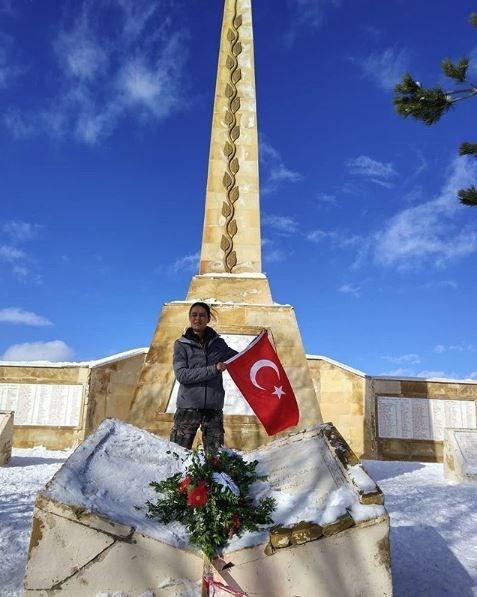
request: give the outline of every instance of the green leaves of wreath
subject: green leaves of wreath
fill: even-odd
[[[256,471],[257,461],[247,462],[237,453],[224,449],[214,456],[205,455],[202,451],[194,451],[186,462],[184,473],[177,473],[160,482],[154,482],[150,484],[159,495],[156,502],[147,501],[148,518],[155,518],[166,524],[173,521],[178,521],[186,527],[190,541],[202,550],[210,560],[216,557],[234,535],[240,536],[246,531],[256,531],[263,525],[269,525],[273,522],[271,515],[276,506],[275,500],[270,497],[255,501],[248,493],[253,482],[266,480],[265,476],[258,475]]]

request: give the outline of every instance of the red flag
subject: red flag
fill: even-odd
[[[268,435],[273,435],[287,428],[297,425],[299,418],[298,405],[289,381],[269,338],[265,329],[241,352],[227,361],[227,370],[235,383],[263,425]]]

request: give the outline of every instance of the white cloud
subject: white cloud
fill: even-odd
[[[20,140],[27,138],[34,134],[37,130],[33,122],[25,115],[19,112],[17,109],[10,108],[5,111],[3,118],[3,123],[13,137]]]
[[[448,263],[477,252],[477,228],[471,224],[461,223],[458,219],[467,208],[460,205],[456,197],[458,188],[475,183],[477,169],[470,159],[456,157],[451,166],[449,176],[440,194],[437,198],[413,207],[402,210],[389,220],[370,242],[373,249],[375,262],[386,267],[395,267],[404,270],[429,264],[443,268]]]
[[[403,354],[405,355],[395,356],[382,356],[381,358],[389,362],[396,364],[420,364],[421,360],[420,356],[414,353]]]
[[[44,342],[35,342],[11,345],[2,356],[2,360],[9,361],[49,361],[54,362],[71,360],[74,355],[74,351],[64,342],[59,340]]]
[[[327,240],[331,240],[335,241],[338,235],[335,231],[326,231],[319,229],[315,229],[307,234],[307,239],[312,242],[317,243]]]
[[[27,258],[27,254],[23,251],[13,246],[7,245],[0,245],[0,261],[11,264]]]
[[[8,244],[0,245],[0,264],[6,264],[10,269],[12,274],[19,280],[23,281],[30,279],[38,282],[42,281],[40,276],[32,276],[32,272],[30,266],[33,260],[26,252],[16,246]]]
[[[365,76],[379,87],[387,91],[392,90],[402,77],[405,72],[409,70],[410,52],[406,49],[389,48],[381,52],[372,53],[362,60],[353,59],[352,62],[358,65]]]
[[[263,215],[261,219],[263,225],[271,228],[277,232],[287,235],[296,234],[299,230],[299,225],[297,221],[293,218],[288,216],[268,215]]]
[[[316,229],[306,234],[306,238],[311,242],[316,243],[327,242],[333,245],[333,247],[344,248],[353,248],[358,247],[363,243],[363,239],[356,235],[351,235],[341,231],[340,232],[334,231],[325,231],[320,229]]]
[[[391,162],[389,163],[381,162],[373,159],[368,156],[363,155],[347,160],[346,167],[351,174],[360,176],[365,178],[376,184],[389,188],[393,185],[393,180],[398,174]]]
[[[458,285],[454,280],[442,280],[440,281],[439,281],[435,284],[439,287],[448,288],[457,289]]]
[[[464,341],[463,341],[458,344],[452,345],[445,345],[439,344],[434,347],[434,352],[441,354],[448,351],[457,352],[477,352],[477,347],[474,345]]]
[[[38,234],[41,229],[40,225],[22,221],[13,220],[5,223],[2,227],[3,232],[9,236],[13,241],[20,242],[25,242],[34,239]]]
[[[29,311],[24,310],[18,307],[12,307],[8,308],[0,309],[0,322],[5,322],[15,324],[21,324],[33,326],[49,326],[53,325],[51,321],[44,317]]]
[[[290,35],[294,37],[295,33],[294,29],[299,26],[304,26],[314,28],[319,28],[324,21],[326,16],[326,11],[331,7],[338,7],[342,4],[340,0],[288,0],[288,4],[290,8],[292,19],[293,32]]]
[[[95,39],[94,33],[90,28],[87,18],[84,17],[79,19],[75,27],[69,30],[60,31],[54,43],[54,48],[57,55],[58,61],[65,75],[75,79],[87,81],[93,81],[98,77],[105,74],[109,60],[109,55],[105,48],[101,47],[100,40]]]
[[[199,264],[200,252],[195,252],[197,253],[187,255],[183,257],[179,258],[171,265],[170,269],[173,273],[186,272],[197,272],[199,268]]]
[[[339,292],[346,294],[348,294],[357,298],[361,296],[361,291],[360,287],[349,284],[343,284],[338,288]]]
[[[432,378],[439,378],[456,379],[459,377],[454,373],[449,374],[441,370],[427,370],[425,369],[418,372],[417,377]]]
[[[449,374],[441,370],[418,370],[407,368],[397,368],[392,370],[380,373],[381,376],[397,377],[404,378],[402,377],[420,378],[424,378],[429,379],[433,378],[446,379],[460,379],[457,375],[453,373]]]
[[[423,200],[424,196],[424,191],[422,185],[415,185],[407,192],[403,193],[403,199],[408,203],[412,203],[416,204]]]
[[[0,31],[0,90],[5,89],[9,86],[11,82],[21,74],[22,70],[19,66],[13,63],[11,47],[13,44],[13,38],[10,36]],[[2,13],[2,9],[0,5],[0,14]]]
[[[185,106],[184,79],[183,72],[187,54],[187,36],[183,31],[172,28],[171,19],[163,17],[169,1],[140,0],[136,2],[121,0],[111,3],[106,0],[87,0],[81,4],[76,12],[66,12],[69,22],[61,25],[52,44],[61,78],[58,90],[54,95],[44,96],[43,103],[28,112],[13,108],[6,110],[3,121],[14,137],[23,138],[36,134],[45,134],[57,138],[70,136],[86,144],[95,144],[111,134],[123,118],[130,117],[141,123],[159,121]],[[49,77],[58,76],[55,72],[48,72]],[[112,26],[105,27],[104,22]]]
[[[264,196],[278,190],[283,183],[293,183],[302,180],[302,174],[291,170],[284,164],[281,156],[277,150],[261,136],[259,147],[260,153],[260,161],[262,165],[262,174],[261,191]]]
[[[262,237],[261,241],[263,262],[266,264],[280,263],[286,260],[290,256],[289,252],[285,251],[282,247],[278,248],[276,242],[270,239]]]
[[[336,205],[337,201],[336,196],[331,194],[325,193],[321,192],[323,193],[318,193],[316,197],[317,201],[320,203],[331,205]]]

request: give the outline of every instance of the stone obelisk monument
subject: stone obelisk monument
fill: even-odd
[[[217,319],[211,325],[239,350],[262,330],[266,328],[294,389],[300,410],[300,421],[297,429],[306,428],[321,422],[320,411],[293,308],[289,305],[279,305],[273,302],[267,277],[262,273],[261,256],[257,122],[251,0],[225,0],[212,125],[203,233],[199,272],[191,281],[186,300],[168,303],[164,305],[140,378],[128,418],[129,422],[163,436],[168,436],[172,423],[174,408],[174,373],[172,367],[173,341],[181,335],[188,322],[188,311],[192,301],[201,300],[212,303]],[[225,417],[226,445],[248,450],[268,441],[268,437],[255,416],[226,398]]]

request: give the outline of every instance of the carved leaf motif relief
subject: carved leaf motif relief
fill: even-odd
[[[231,236],[234,237],[237,232],[237,227],[236,220],[232,220],[229,225],[228,230]]]
[[[234,113],[236,113],[240,108],[240,99],[237,95],[237,97],[233,99],[230,105],[230,110]]]
[[[232,246],[231,243],[231,241],[224,235],[222,235],[221,244],[221,249],[225,252]]]
[[[230,137],[231,137],[233,141],[235,141],[239,138],[240,134],[240,127],[238,126],[234,126],[230,132]]]
[[[228,138],[224,145],[224,155],[227,161],[226,170],[223,177],[223,183],[226,193],[226,199],[222,205],[222,214],[225,219],[225,230],[221,240],[221,248],[224,253],[224,264],[226,271],[231,272],[237,263],[236,252],[233,248],[233,239],[238,231],[237,222],[235,218],[235,204],[239,197],[239,187],[237,183],[236,176],[239,170],[239,161],[237,157],[236,141],[239,139],[241,131],[237,119],[237,113],[240,108],[240,100],[238,93],[237,85],[242,78],[242,72],[239,67],[237,57],[242,53],[242,46],[239,40],[239,29],[242,24],[242,16],[237,14],[237,0],[235,0],[234,15],[231,27],[227,30],[226,37],[230,44],[229,51],[226,57],[225,63],[229,73],[229,79],[225,86],[225,95],[228,100],[228,106],[225,112],[224,121],[227,131]]]
[[[229,196],[229,199],[232,204],[234,203],[238,200],[239,196],[239,190],[237,186],[235,186],[235,187],[231,189],[228,196]]]
[[[224,153],[227,158],[233,154],[234,152],[234,148],[232,144],[227,141],[225,144],[224,149]]]
[[[232,207],[226,202],[223,202],[222,209],[222,215],[226,218],[228,218],[230,215],[232,211]]]
[[[241,71],[242,70],[238,69],[236,71],[232,73],[232,81],[235,85],[236,84],[240,81],[241,77]]]
[[[231,272],[236,265],[237,263],[236,251],[232,251],[227,258],[226,263],[228,267],[228,270]]]
[[[227,172],[224,173],[223,182],[223,183],[227,190],[228,189],[232,186],[233,182],[233,181],[232,177]]]

